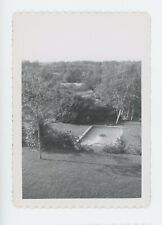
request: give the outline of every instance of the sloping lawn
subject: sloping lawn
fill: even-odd
[[[23,169],[23,198],[39,199],[40,198],[139,198],[141,195],[141,155],[123,154],[110,154],[101,152],[99,153],[58,153],[48,154],[44,152],[42,161],[39,158],[39,153],[36,151],[32,151],[28,148],[23,148],[23,159],[22,163]],[[140,148],[140,144],[141,126],[139,122],[129,122],[121,125],[123,128],[123,134],[126,142],[132,146],[132,150],[130,147],[130,153],[134,151],[134,148]],[[64,131],[71,130],[75,136],[79,136],[90,126],[82,125],[81,126],[75,125],[58,123],[56,124],[52,124],[53,128],[59,129]]]
[[[43,160],[40,160],[38,152],[29,150],[28,148],[24,148],[23,151],[23,198],[31,199],[48,198],[139,198],[141,195],[141,157],[136,155],[124,155],[88,153],[78,153],[60,154],[62,153],[48,154],[44,153]]]

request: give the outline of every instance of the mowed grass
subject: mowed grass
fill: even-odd
[[[22,156],[23,190],[23,198],[26,199],[71,198],[141,198],[141,156],[137,155],[123,154],[93,153],[55,153],[51,154],[43,152],[43,160],[39,159],[39,153],[36,151],[32,151],[28,148],[23,148]],[[124,136],[130,143],[137,144],[138,139],[136,136],[140,135],[140,123],[126,123],[124,126]],[[81,131],[81,126],[78,130],[78,135]],[[72,125],[75,131],[78,128]]]
[[[23,174],[23,198],[28,199],[69,198],[141,198],[141,156],[137,155],[125,154],[92,153],[55,153],[51,154],[43,153],[43,159],[39,160],[39,153],[36,151],[32,151],[28,148],[23,148],[22,172]],[[136,135],[139,135],[140,129],[140,123],[132,124],[127,123],[125,126],[124,134],[127,139],[134,144],[137,142]]]
[[[101,154],[92,153],[86,154],[52,154],[50,155],[44,154],[44,159],[40,160],[37,152],[31,152],[24,148],[23,153],[23,198],[29,199],[62,198],[139,198],[141,195],[141,161],[140,156],[135,155],[123,155]]]

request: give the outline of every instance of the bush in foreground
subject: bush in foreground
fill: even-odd
[[[117,139],[116,143],[110,144],[111,145],[106,145],[103,149],[104,152],[118,154],[126,154],[141,155],[141,143],[139,139],[136,144],[137,145],[132,145],[127,143],[127,142],[123,136],[121,136],[121,137]]]
[[[115,143],[108,145],[104,146],[103,151],[108,153],[121,154],[127,153],[127,148],[125,139],[124,139],[122,135],[121,137],[117,139],[116,143]]]
[[[36,148],[38,144],[38,140],[37,136],[38,130],[32,125],[34,124],[30,124],[27,126],[26,127],[23,123],[22,128],[22,146],[27,146],[31,148]]]
[[[44,151],[50,151],[50,152],[59,150],[68,151],[73,151],[77,148],[75,146],[77,142],[77,138],[70,132],[64,132],[56,130],[55,130],[51,128],[47,125],[43,126],[45,127],[42,127],[41,135],[41,139],[42,145]]]
[[[128,145],[127,149],[128,153],[132,154],[141,155],[142,155],[142,151],[141,140],[141,135],[136,135],[135,138],[136,138],[136,142]]]

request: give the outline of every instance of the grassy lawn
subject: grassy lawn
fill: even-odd
[[[23,167],[23,198],[31,199],[48,198],[139,198],[141,195],[141,156],[138,155],[124,154],[92,153],[55,153],[51,154],[43,153],[43,159],[39,160],[39,155],[37,151],[32,151],[28,148],[23,148],[23,161],[22,165]],[[124,126],[124,134],[126,139],[133,144],[137,144],[138,139],[136,136],[140,134],[140,123],[126,123]],[[68,125],[69,127],[73,127],[77,134],[84,132],[85,126]]]

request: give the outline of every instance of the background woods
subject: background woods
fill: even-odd
[[[42,63],[26,61],[22,63],[22,72],[23,86],[22,90],[23,116],[23,120],[28,120],[40,117],[63,120],[66,122],[88,123],[87,117],[93,117],[93,113],[97,115],[97,111],[104,111],[107,106],[107,115],[105,119],[112,120],[112,115],[114,111],[116,115],[116,123],[118,123],[119,119],[128,119],[126,120],[140,119],[141,115],[141,62],[114,62],[116,61],[108,62],[60,62],[44,64]],[[77,113],[80,109],[83,113],[86,121],[82,118],[79,119]],[[95,119],[100,121],[99,112]]]

